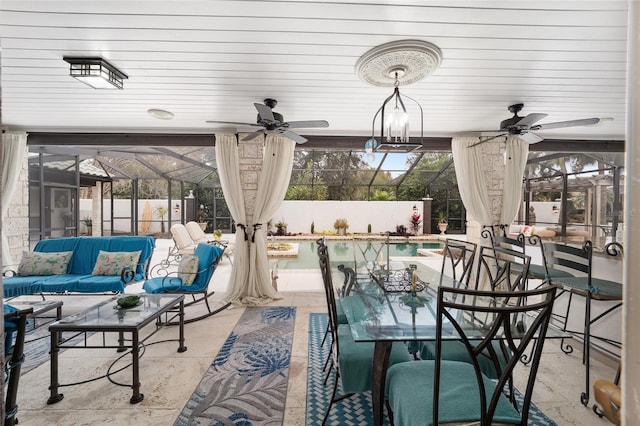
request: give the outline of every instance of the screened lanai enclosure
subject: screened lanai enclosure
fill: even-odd
[[[199,135],[189,137],[165,135],[161,138],[148,138],[148,145],[121,136],[116,143],[95,145],[90,137],[85,137],[80,144],[64,145],[64,137],[49,139],[46,134],[37,134],[29,139],[29,227],[30,243],[53,237],[90,234],[97,235],[131,234],[167,236],[171,224],[193,220],[203,224],[207,233],[217,229],[233,233],[234,226],[223,196],[216,170],[215,151],[211,136]],[[293,170],[286,198],[292,200],[417,201],[431,199],[431,218],[423,217],[435,230],[438,216],[446,216],[449,224],[448,233],[466,233],[466,212],[459,195],[452,155],[447,149],[406,153],[373,153],[358,149],[324,147],[311,143],[296,147]],[[597,152],[591,153],[531,151],[523,183],[523,204],[517,219],[518,223],[553,229],[558,237],[575,233],[592,238],[614,238],[621,228],[624,172],[623,152],[609,153]]]

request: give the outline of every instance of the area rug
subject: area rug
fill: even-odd
[[[311,313],[309,323],[309,343],[307,377],[306,410],[306,426],[320,425],[327,409],[331,396],[333,374],[325,387],[324,383],[325,375],[323,368],[329,349],[329,343],[325,342],[325,346],[320,346],[327,326],[328,317],[326,313]],[[327,421],[327,425],[356,426],[369,425],[373,423],[372,413],[371,394],[367,393],[356,394],[337,403],[332,406],[330,415]],[[531,404],[528,425],[545,426],[557,426],[555,422],[550,419],[533,404]],[[522,395],[516,391],[516,399],[521,403]],[[342,394],[342,390],[339,385],[338,394]],[[385,425],[389,424],[388,419],[385,418]]]
[[[20,375],[21,377],[46,362],[50,361],[50,334],[48,330],[48,320],[44,321],[37,317],[37,326],[34,330],[32,320],[28,320],[27,325],[27,331],[25,335],[24,357],[24,361],[21,367]],[[84,336],[77,336],[69,340],[69,344],[73,345],[83,341]],[[64,352],[67,348],[61,348],[60,353]]]
[[[247,307],[240,319],[174,424],[178,426],[187,425],[279,425],[283,422],[296,309],[292,307]]]

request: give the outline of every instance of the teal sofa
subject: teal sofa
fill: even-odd
[[[143,236],[112,236],[110,237],[74,237],[49,239],[39,241],[34,248],[34,252],[48,253],[61,252],[73,252],[67,268],[67,274],[47,275],[20,275],[15,272],[7,274],[3,278],[3,298],[9,298],[23,295],[45,293],[85,293],[124,292],[125,285],[132,282],[144,280],[148,276],[149,263],[155,247],[155,241],[153,237]],[[140,255],[137,265],[131,269],[122,268],[117,275],[94,275],[93,271],[100,251],[109,252],[133,252],[140,251]]]

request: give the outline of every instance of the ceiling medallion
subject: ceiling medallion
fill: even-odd
[[[393,87],[396,82],[396,72],[399,85],[407,85],[423,79],[439,67],[442,57],[440,49],[431,43],[420,40],[400,40],[384,44],[373,48],[360,57],[356,64],[356,73],[361,79],[372,86]]]

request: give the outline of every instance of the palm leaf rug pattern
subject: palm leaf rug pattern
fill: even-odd
[[[309,321],[309,342],[307,376],[306,421],[305,426],[319,426],[326,411],[331,395],[333,374],[324,386],[325,373],[323,368],[329,349],[329,341],[321,346],[322,339],[327,326],[328,318],[327,313],[311,313]],[[370,392],[355,394],[337,403],[332,406],[330,415],[327,421],[327,425],[353,426],[365,426],[373,423],[371,397]],[[530,408],[528,426],[557,426],[557,424],[543,413],[532,403]],[[517,402],[522,404],[522,395],[515,389]],[[342,394],[341,385],[338,386],[338,395]],[[385,416],[385,425],[389,424]]]
[[[254,424],[269,425],[282,424],[284,413],[295,318],[295,307],[247,307],[240,319],[175,422],[175,426],[192,425],[247,425]]]

